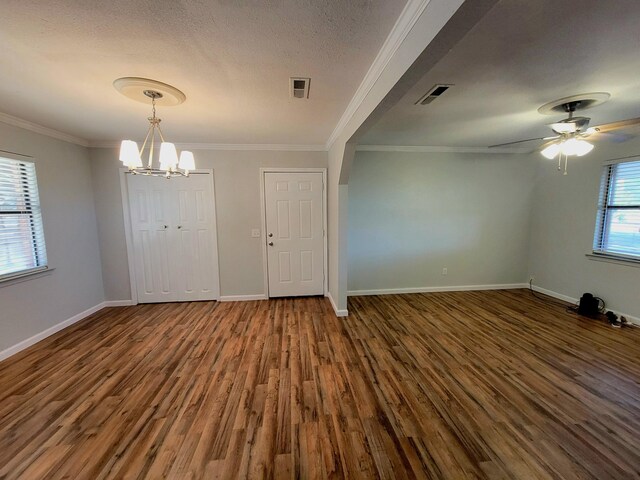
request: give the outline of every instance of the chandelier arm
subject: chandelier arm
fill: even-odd
[[[150,134],[153,127],[151,124],[149,127],[140,151],[140,155],[141,157],[143,153],[145,148]]]
[[[152,167],[153,153],[155,141],[155,127],[152,123],[151,141],[149,153],[148,168],[151,169]]]
[[[165,141],[160,125],[158,123],[157,128],[157,129],[159,133],[160,138],[162,142],[166,142]]]

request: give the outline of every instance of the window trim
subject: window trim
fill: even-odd
[[[24,277],[37,277],[54,270],[49,264],[46,249],[46,241],[43,237],[43,245],[40,245],[32,234],[33,250],[33,254],[37,263],[42,255],[47,263],[34,267],[0,275],[0,286],[4,286],[22,281]],[[32,164],[34,169],[35,179],[35,190],[38,196],[37,209],[38,207],[41,222],[40,227],[44,233],[44,219],[42,219],[41,205],[37,177],[37,173],[35,173],[35,162],[32,156],[4,150],[0,150],[0,157],[17,162]],[[36,228],[33,217],[34,211],[31,205],[31,192],[28,187],[28,183],[25,172],[21,174],[21,182],[22,189],[29,201],[30,208],[22,211],[6,211],[5,214],[16,214],[29,215],[29,223],[32,233]],[[41,247],[45,250],[40,252]]]
[[[618,165],[625,163],[640,163],[640,157],[634,156],[604,162],[601,176],[599,197],[592,251],[587,257],[594,260],[610,261],[612,263],[624,264],[632,266],[638,266],[634,264],[640,264],[640,254],[629,254],[607,251],[602,248],[606,243],[609,232],[607,227],[610,216],[610,212],[617,210],[636,210],[640,209],[640,204],[636,205],[611,205],[612,185],[617,174],[616,169]],[[602,247],[597,250],[597,246]]]
[[[634,267],[640,267],[640,258],[629,257],[622,255],[616,255],[604,253],[592,252],[585,255],[589,260],[598,261],[622,265]]]
[[[47,265],[45,266],[37,267],[32,269],[26,270],[12,274],[8,274],[0,279],[0,287],[4,286],[9,285],[34,278],[36,278],[52,272],[56,269]]]

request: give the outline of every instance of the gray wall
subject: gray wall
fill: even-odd
[[[195,154],[197,167],[214,169],[221,296],[264,294],[262,247],[260,238],[251,238],[251,228],[261,228],[259,169],[263,167],[327,167],[327,152],[228,151],[196,150]],[[130,300],[130,288],[119,177],[118,170],[121,165],[117,157],[117,149],[95,148],[90,151],[102,261],[105,296],[107,300]]]
[[[87,149],[9,125],[0,123],[0,149],[33,156],[35,163],[43,218],[44,230],[49,266],[56,268],[52,273],[35,278],[29,277],[18,283],[0,284],[0,351],[14,345],[102,302],[103,298],[103,288],[89,159]]]
[[[530,216],[535,175],[535,164],[530,156],[522,155],[495,155],[460,153],[418,153],[357,151],[349,182],[348,291],[521,283],[527,280]],[[448,269],[448,275],[442,275],[443,266]]]
[[[568,175],[564,176],[557,171],[554,162],[546,160],[538,154],[534,155],[538,173],[532,217],[532,228],[529,273],[535,276],[534,285],[577,299],[583,292],[590,292],[603,298],[610,308],[640,318],[640,265],[621,265],[592,260],[584,255],[591,252],[596,219],[598,195],[603,162],[607,160],[640,153],[640,139],[619,144],[598,143],[593,151],[585,157],[570,159]]]

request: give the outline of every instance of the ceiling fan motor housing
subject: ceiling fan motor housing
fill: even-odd
[[[570,132],[575,133],[584,131],[590,122],[590,118],[586,117],[574,117],[570,116],[570,117],[551,124],[551,127],[554,132],[561,134]],[[567,125],[573,125],[571,129],[563,128]]]

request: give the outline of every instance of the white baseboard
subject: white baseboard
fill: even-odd
[[[549,290],[543,288],[532,284],[532,289],[537,292],[571,303],[574,304],[578,303],[579,299],[562,294]],[[624,316],[629,322],[634,324],[640,326],[640,318],[619,311],[608,306],[606,308],[607,311],[613,311],[616,315],[620,316]]]
[[[266,300],[269,298],[263,294],[258,294],[256,295],[241,295],[221,296],[219,299],[220,302],[230,302],[247,301],[251,301]]]
[[[528,288],[528,283],[516,283],[514,284],[500,284],[478,285],[450,286],[422,287],[401,288],[391,289],[380,289],[362,290],[348,291],[348,296],[384,295],[391,294],[425,293],[438,292],[470,291],[491,290],[500,290],[511,289]]]
[[[105,308],[106,307],[117,307],[128,306],[137,305],[131,300],[110,300],[112,301],[107,301],[103,302]]]
[[[74,324],[105,307],[107,302],[101,302],[101,303],[73,316],[72,317],[57,324],[2,351],[0,351],[0,361],[1,361],[27,348],[48,337],[69,326]]]
[[[338,308],[330,292],[328,292],[326,296],[328,297],[333,308],[336,316],[339,317],[344,317],[348,316],[348,310],[346,309],[338,309]]]
[[[532,284],[532,289],[536,292],[538,292],[570,303],[575,304],[578,302],[578,299],[549,290],[543,288]]]

